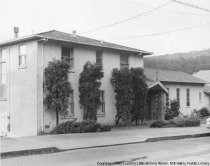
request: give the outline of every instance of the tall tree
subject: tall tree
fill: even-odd
[[[44,90],[45,97],[44,100],[44,104],[48,110],[56,112],[56,124],[59,124],[59,114],[61,114],[66,115],[68,112],[67,107],[68,109],[68,100],[70,96],[71,90],[72,92],[70,81],[69,83],[70,66],[68,62],[64,61],[57,60],[53,60],[53,61],[49,63],[47,68],[45,68],[44,75],[45,75]]]

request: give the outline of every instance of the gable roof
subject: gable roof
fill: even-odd
[[[202,70],[198,71],[198,72],[193,74],[193,76],[197,77],[198,78],[202,79],[208,82],[210,82],[210,70]]]
[[[37,39],[41,39],[43,38],[51,40],[67,42],[79,44],[93,46],[95,46],[103,48],[107,48],[111,49],[124,51],[136,53],[143,55],[151,55],[152,53],[138,49],[124,46],[116,44],[98,40],[93,39],[76,35],[58,31],[54,30],[50,31],[48,31],[46,32],[40,33],[26,37],[14,39],[12,40],[0,43],[0,46],[12,44],[14,44],[21,41]]]
[[[206,81],[202,80],[191,75],[183,72],[181,71],[176,71],[166,70],[158,69],[158,81],[164,82],[179,83],[188,83],[199,84],[203,84],[207,83]],[[156,80],[157,74],[156,69],[149,69],[148,68],[144,69],[144,71],[145,74],[149,80],[154,81]]]

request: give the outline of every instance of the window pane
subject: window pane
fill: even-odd
[[[6,49],[2,49],[4,50],[1,50],[1,60],[6,60]]]
[[[27,46],[24,45],[20,46],[19,50],[20,48],[19,52],[20,50],[20,55],[25,55],[26,53],[26,47]]]
[[[24,55],[22,56],[21,54],[19,57],[19,65],[22,66],[22,65],[26,65],[26,56]]]

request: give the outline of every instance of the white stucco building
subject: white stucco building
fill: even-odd
[[[70,81],[72,86],[73,92],[71,96],[69,108],[69,116],[66,118],[60,117],[60,122],[73,119],[82,120],[83,116],[83,112],[79,103],[79,96],[78,87],[79,75],[83,69],[83,65],[88,61],[99,63],[102,63],[104,71],[104,76],[101,87],[104,105],[98,113],[98,121],[104,124],[114,124],[116,111],[115,106],[115,96],[110,82],[111,72],[113,68],[132,67],[143,67],[143,56],[152,54],[150,52],[96,40],[84,37],[78,36],[75,34],[69,34],[53,30],[54,31],[50,31],[16,39],[0,43],[0,53],[1,77],[0,81],[1,85],[0,98],[0,114],[7,114],[6,130],[8,136],[28,136],[37,135],[43,132],[47,132],[54,128],[56,124],[56,117],[55,113],[46,110],[43,104],[43,91],[44,69],[48,66],[48,62],[54,59],[60,59],[63,57],[67,57],[72,68],[70,76]]]
[[[183,72],[179,71],[161,70],[162,69],[155,70],[157,69],[145,69],[144,71],[151,85],[155,84],[157,88],[157,82],[159,83],[158,86],[157,90],[166,89],[168,93],[166,93],[162,96],[162,100],[163,108],[166,107],[170,106],[170,100],[177,100],[180,104],[180,109],[181,113],[190,115],[189,114],[195,109],[199,109],[203,107],[206,107],[210,109],[210,93],[208,93],[205,89],[206,81],[193,76]]]

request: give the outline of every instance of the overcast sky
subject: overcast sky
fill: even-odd
[[[1,41],[13,38],[13,27],[16,26],[20,27],[20,36],[31,35],[29,34],[52,30],[53,29],[70,33],[74,30],[76,30],[78,34],[97,39],[112,42],[145,50],[154,52],[155,55],[179,52],[183,52],[210,48],[210,12],[207,12],[172,2],[165,6],[154,11],[126,22],[98,30],[86,33],[82,33],[98,27],[108,25],[153,9],[171,0],[0,0],[0,18],[1,22],[0,33],[0,41]],[[210,8],[210,0],[178,0],[180,1],[196,5],[205,8]],[[186,30],[161,35],[145,36],[143,35],[148,35],[171,31],[186,28]],[[188,29],[186,27],[193,27],[198,26],[194,28]]]

